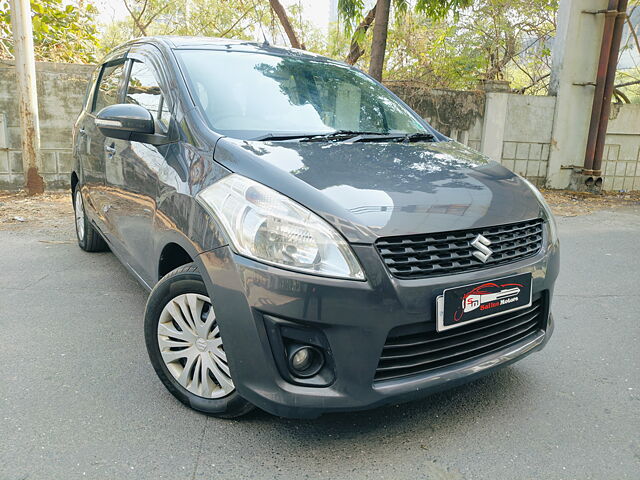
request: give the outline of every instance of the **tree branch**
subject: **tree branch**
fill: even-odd
[[[142,36],[147,36],[146,30],[145,26],[141,24],[140,19],[147,5],[147,1],[146,0],[140,15],[136,16],[128,4],[127,0],[123,0],[123,2],[134,23],[135,27],[139,29]]]
[[[635,85],[640,84],[640,80],[633,80],[635,81],[631,81],[618,84],[615,85],[614,88],[618,88]]]
[[[627,23],[632,36],[633,36],[636,46],[638,53],[640,53],[640,42],[637,34],[630,20],[630,16],[628,14],[625,19]]]
[[[146,29],[161,13],[167,9],[169,5],[167,3],[156,12],[150,16],[148,20],[144,25],[145,30],[146,32]]]
[[[361,46],[357,39],[360,36],[364,36],[372,24],[375,18],[376,6],[374,6],[367,14],[355,30],[353,34],[349,53],[346,59],[347,64],[354,65],[360,57],[364,54],[364,50]]]
[[[249,9],[245,10],[245,11],[228,29],[223,32],[219,33],[219,37],[224,37],[232,31],[248,14],[251,10],[251,6]]]
[[[550,77],[550,73],[541,76],[535,79],[532,79],[532,81],[530,85],[523,87],[517,90],[519,94],[524,94],[527,90],[535,86],[540,82],[546,78]]]
[[[283,27],[291,45],[294,48],[306,50],[305,46],[299,41],[295,32],[292,26],[285,10],[279,0],[269,0],[270,5],[273,10],[279,18],[280,22]]]

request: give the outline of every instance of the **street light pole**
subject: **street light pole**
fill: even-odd
[[[40,194],[44,192],[44,182],[42,177],[39,173],[40,155],[40,137],[35,64],[30,0],[10,0],[12,29],[13,34],[20,117],[22,158],[25,188],[28,195]]]

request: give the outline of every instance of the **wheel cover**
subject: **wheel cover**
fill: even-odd
[[[162,358],[167,368],[180,385],[195,395],[206,398],[222,398],[232,393],[235,389],[230,373],[214,311],[210,299],[204,295],[189,293],[176,296],[165,305],[159,318],[157,338]]]
[[[75,216],[76,232],[79,240],[83,241],[84,237],[84,210],[83,206],[82,197],[79,189],[77,189],[75,195]]]

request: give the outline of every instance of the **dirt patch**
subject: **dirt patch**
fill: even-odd
[[[580,192],[560,190],[541,190],[554,214],[560,216],[576,216],[589,214],[600,210],[615,209],[629,207],[640,207],[640,192],[620,193],[610,193],[596,194]]]
[[[73,226],[73,210],[70,192],[52,192],[34,196],[28,196],[22,192],[6,192],[0,191],[0,230],[13,230],[33,228],[46,231],[57,230],[68,232],[69,226]]]

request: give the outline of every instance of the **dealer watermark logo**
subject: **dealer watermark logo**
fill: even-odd
[[[483,310],[518,301],[518,296],[521,285],[510,288],[499,289],[495,284],[486,284],[481,287],[471,292],[463,299],[462,306],[465,313],[479,308]]]
[[[494,252],[488,247],[492,242],[482,235],[478,234],[473,241],[470,242],[470,245],[474,247],[477,250],[472,252],[472,255],[484,263],[486,263],[490,257]]]
[[[471,312],[478,309],[484,312],[488,312],[499,307],[519,301],[519,295],[523,286],[522,284],[514,283],[499,284],[493,283],[485,283],[475,288],[463,295],[460,308],[454,313],[454,321],[459,322],[465,313]]]

